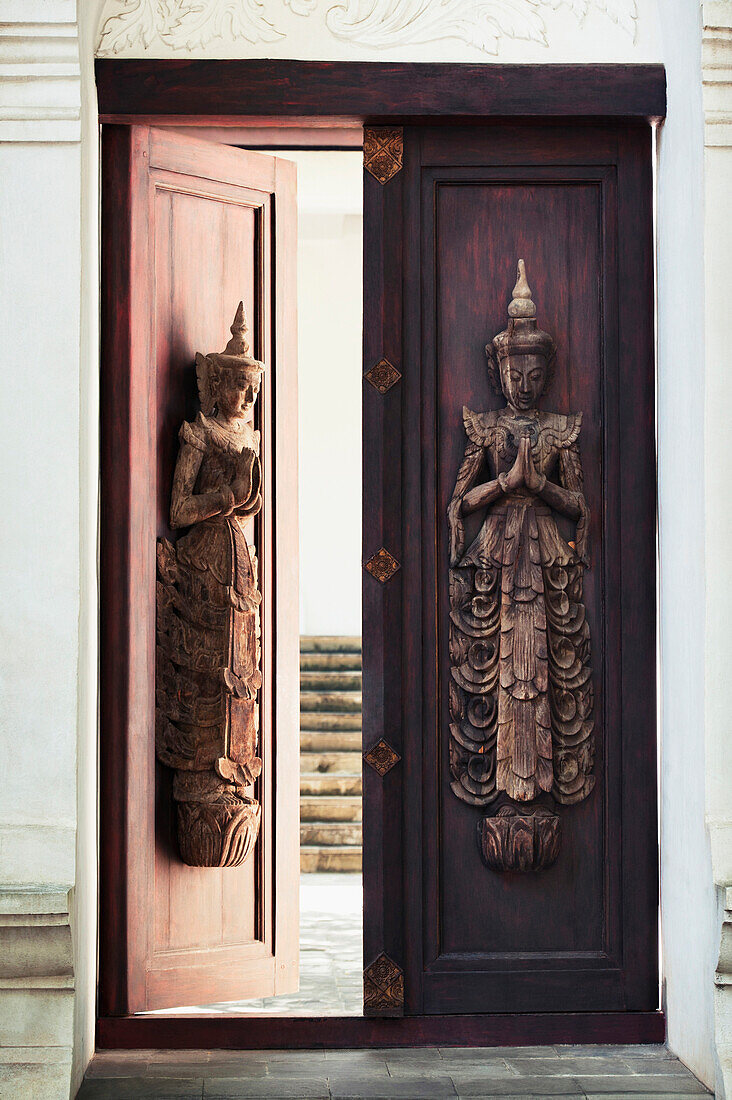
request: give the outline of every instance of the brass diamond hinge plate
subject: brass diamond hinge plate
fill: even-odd
[[[403,165],[403,128],[366,127],[364,131],[364,168],[383,185],[396,175],[401,169]]]
[[[386,954],[382,952],[364,971],[364,1016],[391,1017],[404,1016],[404,977],[402,969]]]
[[[364,761],[373,768],[379,775],[383,776],[395,766],[400,761],[401,757],[384,739],[380,739],[374,747],[364,754]]]
[[[365,567],[376,580],[383,584],[390,580],[399,569],[401,564],[383,547],[365,563]]]
[[[386,358],[382,358],[377,362],[363,375],[366,379],[379,393],[384,394],[400,380],[401,374],[397,368]]]

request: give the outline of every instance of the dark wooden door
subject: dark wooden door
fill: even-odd
[[[525,123],[461,128],[405,127],[402,169],[384,185],[365,172],[365,370],[384,358],[402,375],[385,391],[364,383],[364,563],[384,547],[400,566],[394,573],[364,570],[364,772],[365,964],[375,966],[371,1013],[399,1012],[400,980],[405,1014],[652,1010],[658,1005],[657,905],[654,382],[653,329],[651,131],[643,121],[606,123]],[[518,258],[524,258],[540,325],[554,337],[558,348],[555,382],[540,406],[555,412],[584,414],[580,443],[590,521],[591,564],[583,581],[595,690],[595,788],[585,801],[561,808],[562,846],[555,864],[544,870],[496,872],[483,863],[475,835],[484,811],[455,797],[450,785],[448,506],[466,442],[462,406],[488,411],[504,404],[489,386],[485,345],[505,327]],[[368,751],[383,739],[393,751],[386,774],[368,764]]]
[[[109,126],[103,133],[103,303],[101,360],[102,450],[101,517],[101,843],[100,1010],[110,1015],[291,992],[298,984],[298,637],[297,610],[296,185],[294,164],[147,127]],[[170,770],[155,761],[155,539],[170,536],[169,511],[179,426],[198,412],[194,355],[223,349],[239,299],[246,303],[254,353],[266,366],[256,413],[261,436],[264,505],[252,531],[260,564],[261,632],[260,752],[264,766],[254,792],[263,809],[261,831],[254,853],[241,867],[191,867],[182,862],[176,847]]]

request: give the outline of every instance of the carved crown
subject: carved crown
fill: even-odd
[[[508,310],[509,321],[506,329],[498,333],[485,349],[489,362],[489,372],[492,385],[497,392],[501,392],[500,364],[512,355],[525,354],[540,354],[545,357],[547,368],[544,392],[549,388],[553,375],[556,352],[556,345],[550,334],[538,328],[536,318],[536,308],[526,276],[524,259],[519,259],[516,280]]]
[[[265,368],[264,363],[251,357],[248,336],[249,329],[243,303],[240,300],[230,331],[232,335],[223,352],[206,354],[196,353],[196,370],[200,404],[204,414],[209,415],[213,412],[218,381],[223,371],[228,370],[244,371],[258,381]]]

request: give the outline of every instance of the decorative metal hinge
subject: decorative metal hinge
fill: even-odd
[[[384,739],[380,739],[369,751],[364,754],[364,760],[370,766],[382,777],[400,761],[401,757]]]
[[[401,377],[401,373],[389,360],[384,357],[372,366],[364,375],[366,379],[379,393],[384,394],[393,386],[398,382]]]
[[[402,969],[386,954],[382,952],[364,971],[364,1016],[391,1017],[404,1016],[404,977]]]
[[[383,584],[390,580],[400,568],[400,563],[383,547],[367,561],[364,566],[376,580]]]
[[[403,164],[403,128],[367,127],[364,130],[364,168],[383,185],[396,175],[402,168]]]

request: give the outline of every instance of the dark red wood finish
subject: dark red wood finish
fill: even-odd
[[[160,121],[161,116],[183,117],[204,125],[214,116],[239,120],[245,116],[272,116],[290,123],[293,118],[359,118],[402,120],[499,116],[665,116],[665,77],[663,65],[539,65],[317,62],[278,60],[213,60],[101,59],[94,62],[99,108],[102,121],[140,116]]]
[[[147,121],[204,126],[249,125],[257,115],[266,125],[330,125],[344,118],[359,121],[486,123],[491,116],[662,116],[666,110],[663,66],[564,66],[402,65],[281,62],[104,61],[95,62],[101,120]],[[480,1045],[565,1042],[661,1042],[665,1036],[662,1012],[598,1012],[415,1016],[394,1020],[360,1019],[111,1017],[123,1004],[124,974],[135,952],[123,880],[115,871],[146,838],[131,826],[129,784],[137,781],[139,765],[116,736],[139,712],[139,700],[130,689],[142,659],[128,640],[134,631],[136,585],[129,533],[103,519],[102,576],[102,722],[108,755],[100,780],[107,824],[103,829],[101,973],[103,986],[96,1040],[99,1047],[315,1047],[448,1044]],[[433,853],[413,857],[424,819],[422,765],[414,755],[422,712],[422,642],[418,632],[401,637],[409,607],[401,592],[402,576],[385,589],[364,577],[364,733],[366,745],[385,733],[408,757],[382,781],[368,770],[366,853],[367,959],[386,948],[407,965],[409,1011],[421,996],[424,937],[423,874]],[[418,164],[409,138],[405,170],[386,189],[366,177],[368,228],[365,239],[365,367],[389,348],[399,370],[408,367],[408,400],[420,384],[413,367],[421,352],[420,311],[402,314],[400,288],[415,301],[420,275],[413,259],[420,235]],[[364,549],[370,554],[384,541],[406,565],[422,567],[419,543],[424,525],[440,521],[411,507],[400,516],[403,493],[418,501],[423,490],[418,455],[407,455],[402,471],[402,447],[420,413],[405,403],[400,384],[385,398],[364,387]],[[123,358],[144,335],[129,326],[129,306],[144,304],[144,290],[131,269],[127,233],[142,231],[131,202],[145,169],[129,174],[105,154],[105,278],[130,278],[128,302],[106,304],[105,341]],[[618,273],[633,267],[633,249],[640,249],[641,268],[631,273],[621,314],[633,318],[632,296],[650,297],[646,229],[636,238],[638,213],[647,210],[648,174],[592,153],[589,134],[556,162],[559,134],[549,127],[543,153],[553,164],[605,166],[618,180],[620,228],[625,254]],[[103,383],[103,467],[112,485],[103,509],[135,507],[129,463],[144,450],[145,425],[132,414],[129,399],[134,379],[110,374]],[[634,867],[635,849],[615,836],[616,849],[623,852],[624,895],[655,920],[655,853]],[[626,650],[623,667],[625,719],[630,724],[633,693],[649,692],[643,665],[633,670]],[[649,781],[637,807],[647,826],[654,815],[655,771],[650,775],[648,744],[640,743],[636,756]],[[625,958],[644,967],[650,943],[624,944]],[[624,358],[636,356],[640,337],[629,328],[620,333]],[[513,156],[521,165],[530,131],[518,121]],[[626,597],[623,608],[626,624],[648,628],[648,608],[641,608],[636,625]],[[641,476],[649,516],[654,510],[647,468]],[[407,596],[421,606],[422,591],[408,584]],[[632,139],[642,160],[645,127]],[[637,440],[629,423],[622,441]],[[470,131],[461,128],[459,141],[470,143]],[[498,149],[492,167],[500,166],[503,153]],[[633,519],[624,503],[621,519]]]
[[[644,1013],[601,1013],[471,1016],[457,1015],[372,1019],[345,1017],[284,1018],[280,1017],[156,1017],[100,1018],[97,1023],[96,1044],[98,1049],[335,1049],[383,1047],[462,1046],[480,1047],[592,1043],[625,1044],[665,1042],[665,1028],[663,1012]]]
[[[297,985],[298,825],[296,427],[296,365],[294,349],[295,171],[291,163],[145,127],[106,127],[103,144],[103,294],[101,376],[101,607],[100,822],[100,1005],[104,1013],[119,1013],[292,991]],[[265,766],[256,790],[263,809],[262,829],[254,856],[238,869],[188,867],[177,854],[170,771],[155,763],[155,538],[169,535],[168,514],[179,424],[197,415],[194,352],[222,349],[240,297],[247,301],[254,353],[267,363],[257,413],[262,436],[264,507],[251,534],[257,547],[263,596],[262,635],[261,748]]]
[[[384,187],[365,176],[365,367],[384,353],[402,371],[403,379],[384,396],[365,386],[364,555],[383,545],[401,562],[401,570],[384,586],[364,576],[364,742],[368,747],[384,735],[403,759],[383,780],[364,769],[366,961],[384,951],[403,966],[408,1014],[655,1010],[658,1004],[655,656],[655,505],[651,135],[647,123],[516,124],[467,129],[405,128],[403,171]],[[536,873],[499,875],[482,866],[475,834],[481,812],[458,801],[449,789],[447,689],[449,685],[446,510],[465,443],[461,408],[494,409],[500,402],[488,385],[484,345],[504,324],[518,257],[525,258],[541,326],[554,335],[559,347],[556,380],[542,407],[555,412],[584,411],[581,445],[590,511],[593,562],[585,587],[594,656],[597,732],[596,790],[584,804],[562,809],[562,854],[554,868]]]

